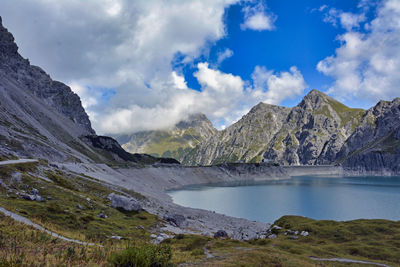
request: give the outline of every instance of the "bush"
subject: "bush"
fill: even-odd
[[[129,247],[122,251],[114,254],[108,259],[112,266],[121,267],[167,267],[172,266],[171,260],[172,256],[171,247],[164,245],[143,244],[138,246],[133,247]]]

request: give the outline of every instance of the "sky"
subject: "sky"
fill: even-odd
[[[259,102],[293,107],[312,89],[318,89],[352,107],[369,108],[381,99],[390,100],[400,95],[400,0],[226,0],[0,0],[0,13],[4,25],[13,33],[22,55],[30,60],[31,64],[40,66],[54,79],[64,82],[79,95],[97,133],[117,135],[146,130],[166,129],[194,113],[204,113],[219,130],[227,127],[239,119]]]

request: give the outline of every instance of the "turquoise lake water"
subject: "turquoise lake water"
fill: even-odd
[[[354,177],[336,178],[303,176],[285,180],[269,181],[260,183],[248,182],[192,186],[175,191],[168,192],[175,203],[188,207],[205,209],[232,216],[263,222],[272,222],[284,215],[298,215],[316,219],[326,219],[342,221],[364,218],[369,219],[379,219],[400,220],[400,177]]]

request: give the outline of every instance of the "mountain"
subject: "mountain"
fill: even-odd
[[[132,155],[123,150],[119,144],[113,138],[97,136],[91,125],[89,118],[82,105],[79,97],[66,85],[60,82],[52,80],[50,76],[39,67],[31,65],[29,60],[23,58],[18,52],[18,48],[11,33],[4,28],[0,16],[0,147],[0,155],[8,157],[29,157],[46,159],[50,161],[101,162],[117,162],[152,163],[160,161],[148,155]]]
[[[263,158],[269,159],[282,165],[316,165],[331,164],[336,159],[336,155],[339,151],[347,139],[361,122],[362,117],[366,110],[349,108],[332,98],[316,90],[311,90],[297,106],[293,107],[284,121],[283,126],[275,136],[269,143]]]
[[[124,145],[133,152],[162,153],[162,155],[172,156],[186,165],[211,165],[229,162],[259,162],[264,160],[282,165],[324,165],[341,164],[346,168],[353,170],[370,171],[400,171],[400,98],[390,101],[381,101],[373,108],[366,110],[348,107],[329,96],[317,90],[311,90],[296,107],[288,108],[261,103],[254,107],[236,123],[221,131],[216,131],[206,118],[202,116],[207,123],[207,129],[212,129],[188,145],[188,139],[182,138],[182,133],[187,127],[177,127],[172,131],[163,131],[143,132],[131,136],[130,142]]]
[[[237,161],[250,162],[260,162],[263,158],[281,165],[301,165],[330,164],[335,160],[335,156],[339,151],[346,140],[360,123],[365,110],[359,109],[352,109],[344,105],[325,94],[316,90],[311,90],[298,105],[292,108],[288,108],[270,105],[263,103],[258,104],[247,114],[234,124],[203,142],[194,149],[183,160],[184,164],[193,165],[197,164],[206,165]]]
[[[338,163],[340,163],[346,168],[353,170],[380,172],[396,173],[400,173],[400,98],[397,98],[392,101],[381,101],[375,106],[368,110],[363,117],[360,125],[355,130],[343,146],[337,156]]]
[[[187,165],[206,165],[217,164],[227,162],[235,162],[240,160],[246,162],[257,162],[261,161],[264,152],[267,144],[281,128],[283,122],[290,110],[290,109],[263,103],[259,103],[237,122],[225,129],[216,133],[198,145],[186,155],[182,162]]]
[[[176,124],[172,129],[153,131],[143,131],[127,136],[117,136],[116,139],[122,143],[122,147],[126,150],[133,153],[146,153],[158,157],[168,157],[173,158],[179,161],[182,161],[187,153],[188,153],[197,145],[216,134],[217,130],[213,127],[211,123],[204,114],[195,114],[190,116],[186,119]]]

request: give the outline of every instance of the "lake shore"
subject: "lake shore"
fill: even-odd
[[[167,190],[178,189],[185,186],[225,182],[252,181],[261,181],[289,179],[293,176],[310,175],[321,175],[335,177],[346,175],[355,175],[355,172],[348,172],[339,166],[271,166],[264,164],[225,164],[217,166],[193,167],[187,167],[176,165],[162,165],[140,168],[112,168],[104,164],[83,164],[68,163],[58,165],[68,170],[87,175],[91,177],[141,193],[147,199],[142,204],[146,210],[163,218],[177,214],[185,217],[185,222],[181,225],[168,225],[162,230],[177,233],[193,233],[211,236],[218,230],[224,230],[234,239],[246,240],[257,238],[270,227],[270,222],[257,222],[216,213],[212,211],[183,207],[174,203],[168,194]]]

